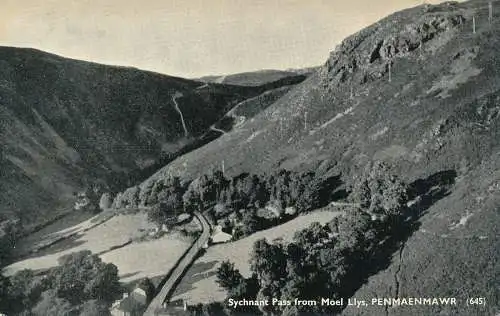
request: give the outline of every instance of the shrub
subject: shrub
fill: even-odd
[[[216,274],[217,278],[216,282],[223,288],[227,290],[231,294],[244,280],[239,270],[234,267],[234,263],[227,261],[223,261],[217,270]]]
[[[175,198],[175,196],[170,196],[168,199],[152,207],[148,212],[148,220],[154,223],[159,226],[160,226],[169,222],[174,222],[178,213],[182,212],[182,202]]]
[[[405,206],[405,202],[408,198],[407,191],[407,185],[400,180],[399,178],[392,174],[388,165],[382,162],[377,162],[367,165],[362,176],[357,178],[353,186],[350,198],[353,201],[359,203],[361,207],[366,209],[371,213],[391,215],[397,215]]]

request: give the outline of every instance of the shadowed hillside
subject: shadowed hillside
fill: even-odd
[[[58,214],[71,208],[75,200],[74,193],[96,184],[111,191],[123,188],[142,179],[180,154],[204,144],[208,141],[200,138],[236,104],[246,99],[255,97],[266,91],[302,81],[306,77],[300,76],[253,87],[240,87],[192,81],[129,68],[114,67],[67,59],[35,50],[2,47],[0,51],[0,139],[3,147],[0,162],[0,219],[18,217],[26,224],[35,224],[49,220]]]
[[[283,70],[264,70],[227,75],[215,76],[206,76],[199,79],[200,81],[214,83],[228,84],[242,86],[259,86],[264,84],[273,82],[292,77],[303,75],[309,75],[316,71],[316,68],[306,68],[304,69],[294,69],[282,71]]]
[[[185,178],[194,178],[224,161],[226,174],[236,175],[242,172],[266,172],[278,168],[301,170],[315,169],[319,175],[325,166],[333,165],[349,187],[352,178],[370,161],[379,160],[390,163],[406,182],[414,183],[445,170],[455,171],[458,177],[445,196],[431,203],[418,221],[418,230],[407,232],[409,238],[388,258],[389,264],[366,279],[354,296],[370,298],[375,294],[381,297],[458,297],[461,306],[418,307],[413,309],[378,307],[363,309],[350,308],[344,311],[346,315],[431,315],[488,315],[498,312],[498,231],[500,196],[500,76],[498,70],[500,63],[500,16],[488,22],[488,1],[471,1],[463,3],[446,3],[434,6],[426,5],[398,12],[347,38],[332,53],[321,69],[254,117],[218,139],[175,160],[141,185],[146,188],[154,181],[176,173]],[[490,305],[466,307],[466,298],[475,296],[486,297]],[[494,8],[500,8],[500,1],[493,1]]]

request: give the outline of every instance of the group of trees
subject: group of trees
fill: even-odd
[[[352,296],[352,291],[359,283],[359,279],[367,269],[371,256],[384,238],[384,230],[379,228],[384,224],[377,220],[373,221],[367,213],[361,212],[340,216],[326,225],[315,223],[306,229],[296,233],[293,242],[287,244],[280,242],[269,243],[264,239],[257,241],[254,245],[251,257],[251,270],[257,277],[260,288],[256,296],[257,299],[269,299],[276,298],[293,301],[296,297],[305,300],[320,300],[323,296],[337,299]],[[286,306],[272,305],[261,308],[262,312],[278,315],[331,314],[339,311],[339,306]]]
[[[224,261],[219,267],[217,271],[217,282],[222,288],[226,290],[228,294],[228,298],[232,298],[236,300],[255,298],[259,289],[258,281],[255,275],[247,279],[242,276],[238,269],[235,268],[234,264],[228,261]],[[229,307],[219,302],[213,302],[208,304],[200,304],[193,306],[189,306],[189,313],[194,316],[225,315],[231,315],[235,314],[244,315],[259,315],[259,310],[254,306],[239,306],[235,308]]]
[[[10,259],[12,251],[15,245],[15,242],[22,229],[20,220],[16,219],[12,219],[10,220],[0,220],[0,268],[4,266]]]
[[[82,251],[64,256],[59,259],[59,266],[52,268],[46,273],[42,275],[36,275],[32,270],[23,270],[10,277],[0,277],[0,312],[10,315],[74,315],[109,315],[109,307],[112,302],[120,297],[123,289],[119,282],[117,267],[110,263],[104,263],[97,255],[93,255],[90,251]]]
[[[276,216],[284,220],[288,219],[284,215],[285,208],[294,207],[298,213],[317,208],[322,202],[318,193],[321,189],[322,182],[312,173],[306,173],[294,172],[282,169],[271,174],[259,175],[244,173],[229,179],[219,170],[214,170],[195,179],[188,183],[182,183],[178,177],[168,177],[150,181],[139,187],[133,187],[118,195],[113,203],[113,207],[134,207],[145,206],[149,207],[148,218],[158,225],[171,223],[176,216],[182,213],[191,213],[197,210],[213,209],[212,214],[215,220],[227,218],[230,214],[234,214],[239,221],[238,225],[233,225],[230,229],[237,228],[236,235],[241,237],[277,223],[264,221],[256,216],[256,211],[271,203],[281,213]]]
[[[92,180],[85,179],[85,188],[81,193],[74,192],[74,196],[76,197],[75,205],[75,209],[86,212],[94,213],[98,213],[102,211],[102,210],[111,206],[107,200],[110,200],[111,198],[110,194],[105,191],[109,191],[107,185],[103,181],[97,180],[90,181]]]
[[[352,201],[359,203],[361,207],[371,214],[377,214],[388,215],[397,214],[403,206],[408,197],[407,191],[407,187],[399,178],[392,174],[390,168],[387,164],[378,161],[373,163],[367,164],[364,171],[355,180],[350,197]]]
[[[224,261],[219,267],[217,271],[217,281],[220,286],[228,292],[229,297],[238,300],[250,297],[256,297],[259,288],[257,277],[255,274],[249,278],[244,278],[239,271],[239,270],[234,267],[234,264],[228,261]],[[243,307],[239,307],[238,312],[244,312],[247,314],[251,314],[257,311],[255,307],[250,307],[247,306]]]
[[[322,202],[318,193],[322,184],[321,180],[316,179],[314,173],[301,173],[282,169],[270,174],[259,175],[244,173],[230,179],[226,179],[221,172],[217,171],[211,176],[205,176],[202,181],[195,186],[190,185],[186,195],[191,198],[184,200],[190,204],[213,205],[213,217],[217,220],[225,220],[227,230],[232,231],[235,238],[246,236],[256,231],[264,229],[289,219],[299,213],[308,211],[319,207]],[[270,205],[275,214],[269,219],[258,215],[258,210]],[[295,208],[294,215],[285,215],[285,208]],[[196,194],[201,189],[204,194]]]
[[[165,181],[158,181],[153,188],[152,192],[157,194],[151,194],[149,197],[149,203],[154,205],[148,213],[148,219],[153,222],[159,225],[167,223],[169,220],[174,219],[184,211],[183,196],[185,190],[181,185],[179,178],[169,178]]]
[[[293,300],[297,298],[305,300],[318,300],[322,297],[335,298],[350,297],[369,274],[369,269],[387,250],[386,241],[395,235],[406,206],[407,193],[407,185],[391,174],[387,166],[378,163],[370,166],[354,185],[350,199],[362,206],[357,210],[337,217],[325,225],[315,223],[303,230],[296,233],[292,242],[288,243],[277,241],[270,243],[264,239],[256,241],[252,250],[250,266],[253,276],[249,279],[243,278],[230,262],[223,262],[217,273],[218,283],[228,291],[229,297],[243,297],[247,299],[268,299]],[[342,306],[296,306],[292,305],[272,305],[260,307],[260,311],[269,315],[293,315],[332,314],[339,312]],[[204,310],[202,306],[198,306],[196,312]],[[227,315],[231,314],[231,310],[223,310]],[[372,216],[380,213],[384,216]],[[253,288],[247,284],[256,284]]]
[[[302,203],[305,198],[311,196],[311,185],[314,179],[314,173],[300,173],[282,169],[270,175],[257,175],[243,174],[228,181],[226,186],[221,189],[218,201],[233,209],[246,208],[257,208],[262,207],[267,203],[271,201],[275,202],[280,208],[301,206],[301,210],[307,210],[303,207],[307,203]]]

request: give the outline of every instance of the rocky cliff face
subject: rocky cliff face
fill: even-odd
[[[355,84],[363,84],[380,78],[388,72],[395,59],[407,56],[417,50],[421,51],[428,42],[453,31],[465,24],[467,13],[457,9],[457,3],[448,3],[440,7],[426,6],[421,8],[422,14],[409,14],[415,10],[399,12],[367,28],[343,41],[331,55],[322,69],[322,75],[330,82],[338,84],[350,81]]]

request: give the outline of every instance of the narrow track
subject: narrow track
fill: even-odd
[[[163,315],[161,312],[163,303],[167,301],[173,293],[178,283],[181,279],[186,271],[197,257],[199,253],[208,242],[210,237],[211,229],[209,221],[199,212],[195,212],[194,215],[199,221],[202,227],[202,233],[188,250],[184,254],[179,260],[177,264],[171,269],[168,278],[160,291],[153,299],[143,315],[148,316]]]

